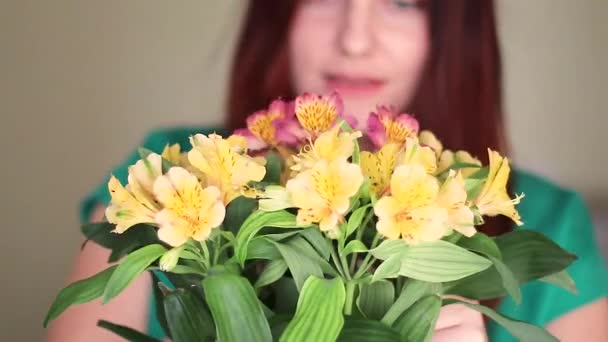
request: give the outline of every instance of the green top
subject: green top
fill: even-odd
[[[522,229],[532,229],[541,231],[565,249],[576,254],[579,258],[568,270],[576,283],[579,293],[575,295],[553,285],[540,282],[534,282],[522,287],[522,304],[518,306],[509,298],[504,299],[499,306],[499,311],[507,316],[542,326],[562,315],[608,295],[608,273],[602,257],[597,246],[590,216],[586,206],[580,196],[576,193],[562,188],[539,177],[520,170],[514,170],[513,174],[516,193],[524,192],[527,196],[517,208],[525,224]],[[184,147],[189,146],[188,137],[196,133],[210,134],[215,131],[219,134],[227,132],[221,129],[182,127],[181,128],[161,129],[151,132],[143,142],[143,147],[160,153],[166,144],[178,143]],[[110,200],[106,178],[95,190],[84,199],[81,206],[81,222],[87,222],[95,205],[107,205]],[[127,167],[135,163],[139,158],[138,152],[133,152],[128,158],[111,172],[124,184],[127,177]],[[505,342],[515,340],[507,331],[492,324],[488,332],[491,341]],[[150,309],[149,334],[161,339],[164,334],[154,314]]]

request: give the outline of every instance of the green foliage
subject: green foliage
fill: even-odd
[[[170,292],[163,297],[163,306],[170,333],[174,342],[203,341],[213,341],[215,337],[215,328],[213,319],[201,297],[192,289],[184,289],[180,288]]]
[[[306,280],[301,292],[295,315],[280,338],[281,342],[302,341],[335,341],[341,331],[344,321],[342,310],[345,300],[345,291],[344,284],[341,279],[337,278],[331,279],[322,279],[312,276]]]
[[[103,293],[109,280],[117,266],[112,266],[90,277],[73,283],[61,290],[52,304],[43,323],[44,327],[47,327],[48,323],[55,319],[69,307],[72,305],[86,303],[100,297]]]
[[[225,272],[211,275],[204,279],[202,283],[209,308],[216,326],[217,336],[218,341],[235,342],[247,341],[256,342],[265,342],[273,340],[268,322],[265,317],[263,308],[257,297],[253,288],[247,279],[233,274]]]
[[[126,326],[113,323],[104,320],[100,320],[96,325],[100,327],[110,331],[128,341],[133,342],[162,342],[142,333]]]
[[[166,252],[166,248],[162,245],[154,244],[141,248],[127,256],[117,267],[108,281],[102,296],[102,302],[106,303],[118,295],[155,261]]]
[[[395,256],[399,256],[400,265],[397,274],[390,272],[386,272],[382,265],[376,272],[383,271],[383,277],[389,277],[399,275],[419,280],[431,282],[445,282],[460,279],[487,269],[492,264],[489,260],[465,249],[445,241],[426,242],[411,246],[406,245],[404,241],[384,241],[379,247],[370,252],[377,258],[390,260],[390,268],[386,266],[389,271],[395,271],[397,262]],[[382,277],[374,274],[374,280]]]
[[[99,222],[95,223],[85,224],[81,226],[81,231],[86,239],[82,247],[91,241],[111,250],[108,262],[115,262],[133,251],[149,244],[160,243],[154,228],[145,224],[139,224],[132,227],[120,235],[111,231],[115,228],[115,225],[108,222]]]
[[[385,280],[374,282],[360,284],[360,288],[359,295],[357,299],[357,306],[362,314],[369,319],[374,320],[380,320],[392,305],[395,298],[395,289],[393,283]]]

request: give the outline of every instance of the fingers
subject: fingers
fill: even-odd
[[[439,330],[465,324],[478,327],[484,327],[484,323],[482,315],[476,311],[461,304],[451,304],[441,308],[440,314],[435,327],[435,330]]]
[[[437,342],[447,341],[454,342],[487,342],[487,337],[484,322],[480,313],[461,304],[453,304],[442,307],[440,314],[436,323],[434,335],[432,341]]]
[[[432,338],[432,342],[487,342],[487,336],[484,328],[477,327],[468,325],[460,325],[440,330],[436,330]]]

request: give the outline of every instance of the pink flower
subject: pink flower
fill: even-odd
[[[279,99],[272,102],[267,109],[255,112],[246,119],[247,129],[238,129],[233,133],[243,136],[247,139],[248,149],[257,150],[276,145],[281,141],[277,136],[277,130],[275,126],[275,122],[283,120],[289,116],[293,116],[293,105],[289,102],[284,101]]]
[[[419,130],[419,123],[413,116],[405,113],[397,114],[397,110],[393,107],[377,106],[377,113],[372,112],[368,118],[367,135],[376,147],[380,147],[388,143],[404,144],[407,138],[416,136]]]

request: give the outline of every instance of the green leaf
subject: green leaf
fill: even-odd
[[[256,281],[254,286],[256,289],[273,283],[282,277],[285,273],[287,271],[288,267],[284,260],[278,259],[279,260],[274,260],[268,263]]]
[[[408,279],[398,298],[382,318],[381,321],[388,326],[392,326],[395,321],[408,309],[416,302],[420,299],[428,295],[435,294],[439,294],[441,290],[441,284],[436,284],[412,279]]]
[[[253,259],[276,260],[282,258],[278,250],[272,241],[268,237],[270,236],[262,236],[254,238],[250,242],[247,251],[247,260]]]
[[[308,229],[300,230],[299,234],[305,238],[313,247],[324,260],[329,260],[331,252],[331,247],[327,239],[323,235],[319,229],[313,228]]]
[[[284,211],[268,212],[256,211],[247,218],[241,227],[237,234],[236,239],[235,254],[241,266],[243,266],[247,256],[247,249],[250,241],[263,227],[292,228],[299,228],[296,223],[296,219],[294,215]]]
[[[480,272],[488,268],[492,264],[489,260],[455,245],[444,241],[439,241],[423,243],[410,247],[401,253],[401,266],[399,274],[406,277],[436,283],[463,278],[472,274]]]
[[[352,253],[354,253],[365,252],[369,250],[367,248],[361,241],[357,240],[351,240],[345,247],[341,254],[344,256],[346,256]]]
[[[165,294],[166,293],[171,290],[162,280],[168,281],[166,274],[161,271],[151,271],[150,273],[152,276],[152,284],[154,304],[151,308],[155,311],[154,314],[162,329],[165,334],[169,337],[171,337],[165,313],[163,302]]]
[[[507,293],[502,282],[502,279],[495,266],[493,266],[484,271],[459,280],[444,283],[445,293],[450,294],[458,295],[466,298],[482,300],[496,298],[505,296]]]
[[[377,321],[362,319],[354,319],[350,317],[346,317],[344,325],[337,341],[340,342],[367,342],[371,341],[378,342],[396,342],[402,340],[398,332],[389,327]]]
[[[500,259],[502,258],[501,252],[493,239],[482,233],[477,233],[471,237],[462,236],[456,243],[460,247],[489,256]]]
[[[229,231],[235,234],[239,233],[239,230],[245,221],[258,207],[258,203],[256,199],[240,196],[231,201],[226,208],[226,212],[224,221],[222,225]]]
[[[47,327],[48,323],[54,320],[70,306],[76,304],[81,304],[89,302],[101,296],[112,274],[115,270],[117,266],[112,266],[88,278],[72,283],[59,292],[59,293],[52,304],[43,323],[44,327]]]
[[[169,272],[176,274],[191,274],[204,275],[204,273],[201,269],[194,267],[186,265],[177,265]]]
[[[107,330],[108,330],[130,342],[161,342],[161,341],[151,337],[133,329],[126,326],[115,324],[108,321],[103,320],[99,320],[96,325]]]
[[[566,269],[577,257],[561,248],[561,247],[541,233],[529,230],[517,230],[496,238],[496,242],[502,253],[504,261],[513,272],[521,284],[525,283],[531,280],[540,278]]]
[[[356,304],[359,309],[368,319],[375,320],[380,320],[392,305],[395,298],[395,290],[392,282],[383,280],[366,284],[364,283],[360,285],[360,289]]]
[[[570,276],[566,270],[559,272],[541,278],[538,280],[559,286],[569,291],[574,294],[579,294],[574,281]]]
[[[380,245],[370,251],[373,256],[381,260],[385,260],[397,254],[399,254],[409,247],[403,240],[384,240]]]
[[[289,238],[299,234],[303,231],[308,229],[303,229],[305,230],[300,230],[290,231],[286,233],[274,234],[268,234],[254,238],[255,239],[264,238],[269,239],[275,241],[281,241]],[[310,229],[318,229],[316,228],[307,228]]]
[[[512,271],[502,262],[502,254],[493,239],[482,233],[478,233],[471,237],[463,237],[458,241],[458,245],[469,250],[477,252],[486,255],[492,262],[501,279],[503,287],[518,305],[521,301],[521,292],[519,283]]]
[[[295,316],[289,324],[281,337],[280,341],[284,342],[297,341],[335,341],[339,334],[344,322],[344,318],[342,312],[345,300],[345,291],[344,284],[340,278],[335,278],[330,280],[314,277],[310,277],[303,286],[296,310]]]
[[[577,258],[563,249],[540,233],[528,230],[517,230],[494,239],[501,252],[503,262],[513,274],[518,283],[522,285],[532,280],[541,278],[563,270]],[[483,300],[505,296],[505,290],[501,280],[501,275],[495,266],[485,271],[445,285],[449,289],[448,293],[462,296],[467,298]]]
[[[120,235],[111,231],[115,228],[115,225],[107,222],[101,222],[97,223],[87,224],[81,226],[81,231],[87,239],[82,246],[83,248],[90,240],[112,251],[108,260],[110,263],[115,262],[131,252],[144,246],[151,244],[159,243],[156,231],[153,227],[145,224],[139,224],[132,227]]]
[[[401,254],[395,254],[380,264],[378,268],[375,271],[372,278],[372,283],[384,279],[389,278],[393,278],[398,277],[401,266]]]
[[[485,179],[473,178],[465,178],[464,181],[465,190],[467,194],[467,198],[469,199],[473,199],[477,197],[483,188],[484,182],[485,184]]]
[[[263,182],[274,184],[280,184],[280,180],[283,166],[283,160],[277,152],[271,151],[265,155],[266,163],[266,173]]]
[[[501,279],[504,288],[507,292],[514,300],[516,304],[520,304],[521,300],[521,296],[520,285],[518,281],[512,271],[499,259],[489,256],[489,257],[493,264]]]
[[[394,328],[399,331],[404,340],[409,341],[430,341],[441,307],[442,299],[436,295],[429,295],[415,302],[394,324]]]
[[[273,341],[278,341],[280,337],[286,328],[292,318],[292,314],[286,315],[288,314],[279,314],[281,315],[276,315],[272,317],[269,321],[273,338]],[[295,311],[295,304],[294,309]]]
[[[283,277],[271,285],[272,291],[275,299],[275,303],[273,309],[276,314],[285,314],[291,317],[295,311],[299,297],[299,291],[294,282],[292,278]]]
[[[371,205],[369,204],[355,210],[351,215],[348,220],[348,222],[346,226],[345,239],[349,236],[354,232],[361,226],[362,222],[366,215],[368,210]]]
[[[312,275],[316,276],[320,278],[323,277],[323,271],[318,263],[300,248],[297,248],[291,245],[276,242],[274,243],[286,264],[288,266],[298,290],[301,290],[306,280]]]
[[[253,288],[250,284],[247,279],[230,273],[222,273],[212,275],[204,279],[202,283],[209,308],[216,324],[217,338],[220,341],[231,342],[249,341],[254,342],[258,341],[263,342],[271,341],[272,337],[269,325],[265,317],[263,309],[257,297]]]
[[[201,297],[191,289],[176,289],[165,296],[163,300],[163,305],[167,321],[173,342],[201,341],[199,340],[210,341],[215,337],[215,329],[214,322]]]
[[[466,178],[477,179],[486,179],[488,176],[489,171],[489,167],[488,166],[484,166],[484,167],[479,168],[479,170]]]
[[[143,247],[125,257],[125,258],[113,273],[108,282],[102,297],[102,303],[106,303],[115,297],[120,293],[144,271],[150,265],[166,252],[166,249],[163,245],[155,244]]]
[[[462,304],[483,314],[492,319],[497,323],[505,328],[515,337],[522,342],[555,342],[559,340],[550,334],[546,330],[528,323],[508,318],[487,307],[457,300],[451,300],[446,303],[451,303],[456,302]]]
[[[399,274],[406,277],[431,282],[441,282],[454,280],[463,278],[472,274],[480,272],[489,267],[491,263],[489,260],[448,242],[439,240],[432,242],[425,242],[403,248],[397,248],[391,245],[382,249],[382,253],[372,250],[373,255],[391,252],[395,249],[403,249],[400,253],[392,255],[398,255],[401,263],[400,267]]]
[[[319,265],[319,266],[324,273],[329,275],[336,276],[339,274],[336,271],[327,260],[323,258],[311,244],[305,239],[300,236],[296,236],[286,242],[286,244],[296,249],[301,253],[309,258]]]

